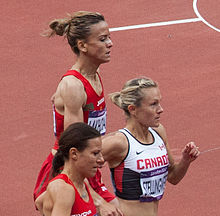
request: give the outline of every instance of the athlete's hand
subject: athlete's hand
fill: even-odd
[[[193,161],[199,156],[200,152],[194,142],[189,142],[184,148],[182,152],[183,157],[183,161],[184,160],[190,163]]]
[[[123,216],[123,214],[120,210],[120,209],[117,208],[113,205],[105,201],[101,203],[98,208],[98,212],[100,216]]]

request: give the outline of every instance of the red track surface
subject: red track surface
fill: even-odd
[[[110,26],[114,27],[193,18],[197,18],[192,7],[193,0],[175,0],[157,1],[153,0],[119,1],[110,0],[106,2],[101,0],[91,1],[87,0],[81,1],[55,1],[31,0],[23,2],[12,0],[6,2],[2,2],[0,10],[2,19],[0,24],[1,30],[0,48],[1,68],[2,75],[0,88],[1,96],[1,105],[0,120],[2,125],[0,135],[1,139],[0,166],[2,176],[0,182],[1,191],[0,202],[0,215],[21,216],[39,215],[34,208],[32,194],[38,172],[43,161],[49,153],[54,141],[52,126],[52,119],[50,97],[54,92],[61,75],[74,63],[73,55],[67,43],[60,38],[48,39],[40,37],[39,33],[45,28],[51,19],[65,16],[65,12],[84,10],[98,11],[104,14]],[[173,215],[182,216],[196,216],[219,215],[220,209],[219,203],[220,185],[219,133],[220,123],[219,103],[220,89],[220,65],[219,61],[220,49],[220,40],[219,33],[208,27],[202,22],[191,23],[116,32],[111,32],[114,45],[111,62],[101,67],[106,96],[111,92],[119,90],[128,79],[144,75],[153,78],[159,82],[163,98],[164,113],[161,122],[166,126],[169,140],[174,155],[178,159],[182,148],[188,141],[194,140],[203,153],[197,161],[193,163],[183,181],[177,186],[168,185],[164,196],[160,203],[159,216]],[[216,0],[198,0],[198,8],[202,16],[213,25],[218,28],[220,27],[220,6]],[[123,113],[117,107],[113,106],[106,97],[108,105],[108,132],[113,131],[123,127],[124,123]],[[105,183],[110,186],[110,180],[107,169],[103,170]]]

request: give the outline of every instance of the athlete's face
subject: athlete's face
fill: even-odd
[[[105,21],[102,21],[98,23],[91,26],[91,32],[90,36],[86,39],[85,46],[87,50],[86,55],[88,57],[95,63],[98,64],[100,64],[111,61],[110,60],[110,50],[113,45],[113,44],[110,38],[110,34],[109,30],[108,25]]]
[[[154,87],[150,88],[147,88],[142,90],[142,91],[144,95],[142,102],[141,100],[141,104],[139,107],[135,107],[135,118],[139,124],[143,125],[145,127],[158,127],[160,122],[160,115],[163,111],[163,107],[162,109],[160,102],[161,102],[161,95],[159,89],[160,88]]]
[[[103,165],[104,161],[103,156],[102,157],[101,151],[102,145],[101,138],[99,137],[91,139],[88,140],[88,145],[84,151],[79,153],[78,156],[78,165],[81,173],[83,173],[83,176],[86,177],[93,177],[97,171],[97,169],[102,162]]]

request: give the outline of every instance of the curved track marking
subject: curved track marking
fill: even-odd
[[[217,28],[212,25],[205,20],[200,14],[198,10],[197,5],[198,0],[194,0],[193,3],[193,8],[195,13],[202,22],[214,30],[218,32],[220,32],[220,29]]]

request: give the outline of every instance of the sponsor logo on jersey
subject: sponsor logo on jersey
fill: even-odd
[[[101,187],[102,191],[107,191],[107,188],[104,186]]]
[[[104,97],[97,102],[97,106],[100,106],[104,101]]]
[[[92,213],[91,210],[89,210],[87,211],[82,213],[71,215],[72,216],[87,216],[91,214]]]
[[[139,152],[137,150],[136,153],[138,155],[140,154],[145,151],[143,150]]]
[[[162,145],[159,145],[160,150],[163,151],[161,150],[166,149],[166,147],[164,143],[160,144]]]

